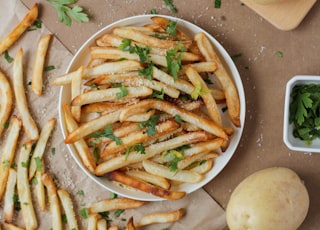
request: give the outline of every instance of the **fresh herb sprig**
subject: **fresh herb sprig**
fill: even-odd
[[[102,137],[105,137],[110,139],[116,142],[117,145],[121,145],[122,144],[122,140],[118,137],[113,134],[113,130],[111,126],[110,125],[106,125],[104,129],[105,130],[99,130],[91,134],[91,137],[98,139]]]
[[[170,12],[177,13],[177,9],[172,0],[164,0],[165,5],[172,11]]]
[[[291,97],[291,102],[289,108],[289,122],[294,125],[293,133],[294,137],[296,137],[302,140],[306,141],[307,145],[311,144],[312,141],[317,138],[320,138],[320,102],[320,85],[314,84],[307,84],[305,85],[295,85],[292,90]]]
[[[71,7],[68,6],[75,3],[79,0],[47,0],[56,10],[58,14],[58,20],[68,26],[71,26],[72,22],[72,18],[73,19],[78,22],[88,22],[89,18],[87,14],[83,12],[83,8],[77,5],[76,5],[71,8]]]

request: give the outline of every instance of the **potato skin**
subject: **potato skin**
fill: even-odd
[[[281,167],[274,167],[265,169],[255,172],[242,181],[235,189],[231,195],[226,211],[227,222],[230,230],[284,230],[295,230],[301,225],[307,214],[309,206],[309,196],[306,188],[297,174],[290,169]]]

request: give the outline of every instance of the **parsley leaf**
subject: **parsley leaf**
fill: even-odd
[[[123,209],[119,209],[114,212],[115,217],[119,217],[125,210]]]
[[[29,27],[27,31],[31,31],[42,28],[42,21],[38,19],[36,20],[35,21],[32,26]]]
[[[116,93],[116,97],[119,99],[124,97],[128,95],[128,89],[124,86],[121,84],[113,84],[112,86],[116,88],[120,88],[118,89],[121,91]]]
[[[167,6],[168,6],[170,10],[174,13],[177,13],[177,9],[173,3],[172,0],[164,0],[164,2],[166,5]]]
[[[84,196],[84,191],[82,190],[78,190],[76,194],[80,196]]]
[[[8,51],[7,50],[4,52],[4,56],[6,60],[8,63],[12,63],[14,60],[15,59],[10,56]]]
[[[82,208],[80,211],[80,216],[85,219],[87,219],[89,217],[89,213],[88,208]]]
[[[181,53],[179,54],[177,54],[177,50],[175,49],[170,49],[172,50],[167,50],[166,53],[167,71],[167,72],[173,76],[175,82],[178,78],[178,72],[181,68],[181,61],[182,57]]]
[[[190,95],[192,96],[190,97],[194,100],[197,100],[199,96],[202,96],[208,93],[210,93],[210,90],[203,90],[201,84],[199,83],[198,82],[195,86],[194,90],[192,91]]]
[[[138,129],[140,129],[144,127],[148,128],[147,129],[146,132],[148,136],[152,136],[156,134],[156,125],[160,117],[160,115],[158,114],[154,114],[156,115],[152,115],[149,120],[141,122],[138,125]]]
[[[55,69],[55,66],[53,65],[48,65],[50,66],[46,66],[44,67],[44,71],[47,71],[45,72],[50,71]]]
[[[89,18],[87,14],[83,12],[83,8],[77,5],[71,8],[68,5],[72,4],[77,2],[77,0],[47,0],[56,10],[58,14],[58,20],[68,26],[71,26],[72,22],[72,17],[75,21],[80,22],[88,22]]]
[[[221,8],[221,0],[215,0],[214,4],[214,8],[218,8],[216,9]]]
[[[276,52],[276,56],[278,56],[280,58],[284,57],[283,56],[283,52],[279,51]]]
[[[177,34],[177,22],[169,20],[169,22],[165,29],[166,33],[170,34],[168,35],[176,36]]]
[[[122,140],[114,135],[113,132],[113,130],[111,126],[110,125],[106,125],[104,129],[105,130],[100,130],[95,132],[91,134],[91,137],[99,139],[99,138],[104,137],[108,138],[116,142],[117,145],[121,145],[122,144]]]
[[[143,76],[149,80],[152,80],[153,72],[153,63],[149,63],[147,67],[143,69],[138,69],[138,72],[139,76]]]
[[[184,159],[184,155],[183,151],[173,150],[168,150],[170,151],[166,151],[164,155],[164,158],[169,160],[169,167],[170,171],[175,172],[178,170],[178,162]]]
[[[40,157],[36,157],[34,158],[36,165],[36,169],[37,171],[41,171],[43,169],[42,162]]]
[[[121,41],[121,43],[118,48],[123,51],[129,50],[131,46],[131,39],[125,38]]]
[[[152,94],[149,96],[152,98],[156,98],[162,100],[164,100],[164,90],[165,89],[161,88],[161,91],[153,90]]]

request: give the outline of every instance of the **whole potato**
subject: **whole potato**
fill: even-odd
[[[226,211],[227,224],[231,230],[289,230],[295,230],[301,225],[307,214],[309,206],[309,198],[307,190],[303,183],[296,173],[290,169],[281,167],[274,167],[261,170],[254,173],[242,181],[235,189],[231,195]]]

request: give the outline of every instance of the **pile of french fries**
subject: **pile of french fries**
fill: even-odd
[[[187,192],[178,190],[180,183],[199,183],[214,166],[214,159],[227,149],[235,129],[240,127],[240,103],[237,89],[232,79],[208,37],[202,32],[190,37],[176,27],[172,33],[167,31],[175,22],[156,16],[151,18],[152,23],[142,26],[130,26],[116,27],[96,40],[96,45],[91,47],[90,60],[74,71],[55,78],[52,85],[71,87],[71,101],[62,106],[67,132],[65,143],[74,145],[80,159],[89,172],[97,176],[102,176],[121,184],[162,198],[173,200],[183,198]],[[223,107],[228,112],[223,112]]]
[[[35,210],[35,201],[43,212],[48,209],[47,205],[48,201],[52,219],[52,223],[46,226],[52,229],[63,229],[62,213],[66,216],[68,228],[73,230],[79,228],[73,203],[70,194],[65,190],[58,188],[50,173],[45,170],[44,158],[49,139],[54,129],[56,122],[55,118],[49,119],[43,126],[40,131],[29,110],[27,94],[23,85],[24,72],[23,63],[23,49],[19,49],[14,59],[13,68],[13,90],[8,79],[0,70],[0,139],[2,143],[0,169],[0,200],[3,204],[3,217],[4,223],[0,223],[0,228],[16,230],[23,229],[37,229],[40,224]],[[137,208],[147,203],[146,202],[123,198],[116,198],[95,202],[89,208],[88,224],[87,229],[91,230],[102,229],[118,229],[118,226],[109,226],[106,220],[102,218],[101,213],[113,210]],[[41,96],[43,88],[42,83],[42,75],[45,58],[48,48],[51,34],[42,37],[39,41],[34,64],[32,79],[32,89],[36,95]],[[127,223],[127,229],[136,229],[143,226],[159,223],[166,223],[180,220],[184,213],[183,208],[178,210],[147,214],[134,224],[132,216]],[[10,48],[37,18],[39,5],[35,4],[18,25],[4,38],[0,42],[0,54]],[[71,110],[67,104],[64,108],[68,122],[68,129],[70,133],[78,129],[83,107],[73,105]],[[72,79],[73,93],[78,96],[82,94],[80,80],[87,69],[81,68]],[[94,159],[91,150],[84,139],[79,139],[75,144],[78,150],[83,150],[82,155],[89,157],[83,161],[88,162]],[[179,125],[172,121],[167,121],[156,129],[163,129],[169,136]],[[15,224],[15,207],[18,203],[20,205],[24,227],[20,227]],[[132,87],[132,98],[136,99],[142,95],[149,95],[150,90],[146,87],[142,90]],[[17,114],[12,114],[15,99],[18,110]],[[28,138],[24,143],[20,145],[19,140]],[[26,136],[22,136],[22,126]],[[143,177],[148,175],[140,172]],[[137,67],[130,67],[133,71]],[[94,163],[92,170],[96,168]],[[162,134],[157,137],[163,138]],[[87,167],[93,166],[89,163]]]

